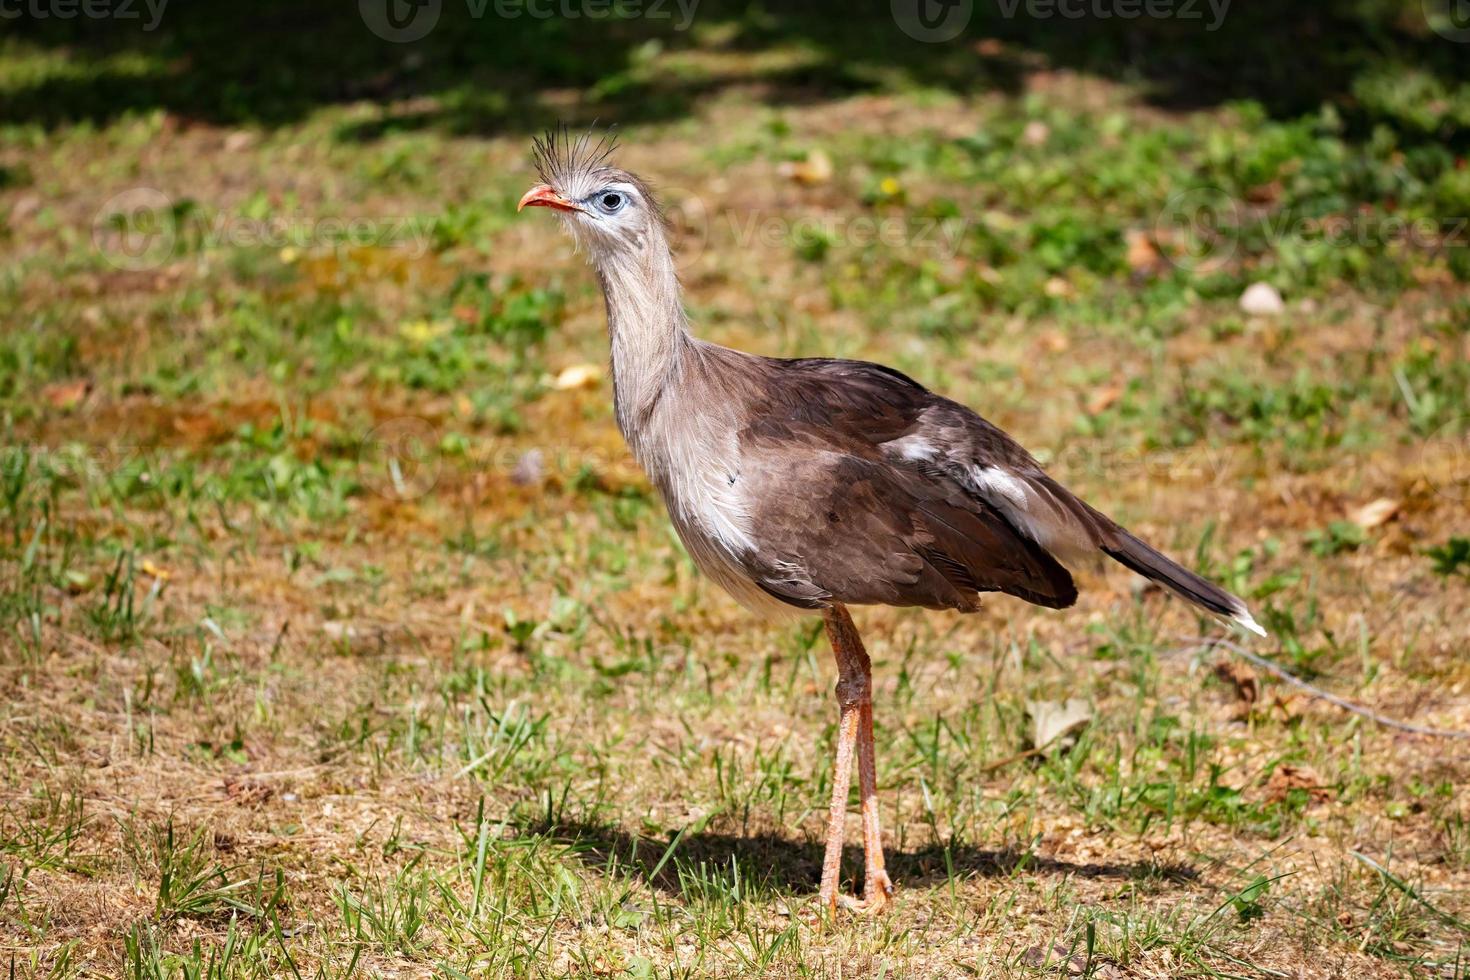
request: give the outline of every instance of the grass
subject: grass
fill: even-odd
[[[530,180],[526,133],[556,118],[618,120],[625,164],[653,178],[672,212],[691,312],[703,337],[775,355],[832,354],[880,359],[975,407],[1022,439],[1072,488],[1247,598],[1272,637],[1254,649],[1315,683],[1417,724],[1470,730],[1465,630],[1470,411],[1470,215],[1463,50],[1428,28],[1415,5],[1379,2],[1292,17],[1233,10],[1217,34],[1159,20],[1135,24],[1152,42],[983,11],[960,42],[913,45],[885,18],[703,6],[687,32],[646,20],[463,22],[453,14],[419,45],[385,46],[348,14],[169,10],[155,33],[96,23],[20,21],[0,42],[0,830],[0,956],[14,977],[687,976],[1470,976],[1470,759],[1459,744],[1391,733],[1270,682],[1216,676],[1193,639],[1217,628],[1122,574],[1090,574],[1079,606],[1057,614],[998,598],[974,618],[874,608],[858,615],[875,662],[882,816],[898,902],[886,919],[823,921],[813,908],[835,730],[830,655],[815,623],[760,624],[699,578],[615,431],[604,364],[602,306],[591,276],[551,223],[513,210]],[[1096,716],[1067,749],[1027,754],[1027,701],[1087,698]],[[1283,313],[1250,317],[1236,301],[1256,281],[1284,294]],[[1379,498],[1393,503],[1366,527],[1353,516]]]

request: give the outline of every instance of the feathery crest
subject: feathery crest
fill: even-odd
[[[567,183],[569,178],[589,174],[604,168],[617,145],[617,135],[610,130],[599,136],[592,127],[574,140],[566,123],[558,123],[555,127],[548,129],[544,136],[533,139],[533,157],[536,169],[542,181],[555,186]]]
[[[574,138],[565,122],[549,128],[542,137],[533,138],[533,161],[541,181],[564,193],[574,196],[594,189],[599,178],[610,178],[627,181],[638,188],[653,216],[666,231],[673,229],[667,214],[655,196],[652,186],[636,175],[612,165],[610,158],[618,148],[617,135],[612,129],[598,135],[595,121],[587,131]]]

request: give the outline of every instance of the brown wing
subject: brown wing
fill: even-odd
[[[898,371],[862,362],[815,359],[766,362],[771,372],[752,394],[751,420],[741,437],[741,478],[746,481],[757,548],[746,559],[748,573],[767,592],[796,606],[815,607],[828,603],[911,605],[972,611],[980,606],[977,593],[1000,591],[1049,607],[1071,606],[1077,595],[1070,574],[1041,546],[1021,533],[996,509],[930,462],[897,458],[879,448],[904,436],[939,399]]]

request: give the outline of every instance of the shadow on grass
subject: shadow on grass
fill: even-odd
[[[1443,0],[1328,0],[1307,5],[1162,2],[1170,16],[1113,16],[1110,3],[1070,5],[1066,16],[1032,0],[975,0],[961,30],[941,42],[925,43],[901,28],[888,2],[853,5],[839,0],[779,5],[720,0],[649,4],[647,16],[591,15],[588,0],[538,0],[535,5],[443,0],[255,0],[199,0],[161,7],[156,20],[22,15],[6,21],[0,51],[46,53],[51,67],[0,70],[0,123],[32,123],[47,127],[163,110],[182,123],[283,125],[331,103],[364,103],[368,117],[345,126],[338,138],[369,140],[397,131],[431,129],[480,135],[541,129],[550,121],[673,122],[736,87],[744,99],[778,105],[828,100],[855,92],[917,86],[959,93],[1022,93],[1032,72],[1065,69],[1138,84],[1148,102],[1182,110],[1252,98],[1276,116],[1296,116],[1331,103],[1360,134],[1385,121],[1412,137],[1442,139],[1464,136],[1418,118],[1432,85],[1395,108],[1365,98],[1385,70],[1408,71],[1451,89],[1470,78],[1470,47],[1434,31],[1424,12]],[[367,25],[384,4],[402,16],[432,16],[432,28],[410,42],[394,43]],[[713,70],[677,59],[692,48],[716,57]]]
[[[823,846],[817,841],[804,842],[769,833],[742,835],[705,831],[685,834],[670,853],[672,839],[661,840],[633,835],[613,826],[582,823],[531,826],[524,829],[564,843],[589,867],[631,874],[672,895],[688,895],[690,882],[713,875],[727,875],[737,866],[747,889],[784,891],[799,894],[814,892],[819,886]],[[961,844],[948,849],[936,845],[886,852],[887,871],[899,886],[925,887],[968,876],[1070,875],[1081,878],[1186,883],[1199,878],[1197,870],[1184,864],[1071,862],[1010,848],[986,849]],[[861,872],[863,856],[858,844],[844,847],[843,869],[848,881]]]

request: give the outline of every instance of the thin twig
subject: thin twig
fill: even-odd
[[[1040,755],[1043,751],[1043,747],[1034,747],[993,762],[988,763],[980,767],[979,773],[988,773],[1006,767],[1013,763],[1035,756]]]
[[[1197,649],[1223,648],[1280,679],[1300,688],[1313,696],[1368,719],[1382,726],[1407,732],[1440,738],[1461,739],[1470,739],[1470,732],[1434,728],[1401,721],[1380,714],[1364,706],[1348,700],[1299,678],[1278,665],[1229,640],[1200,637],[1191,641],[1198,644]]]

